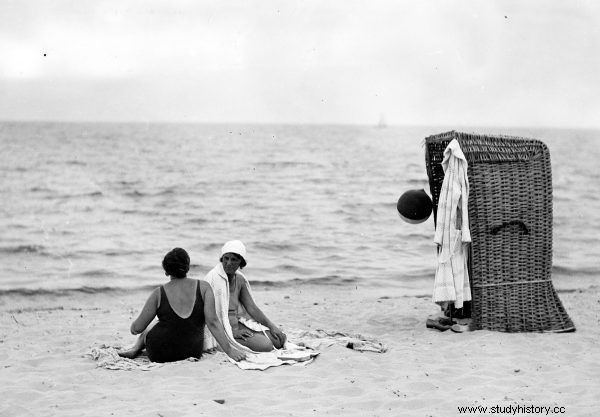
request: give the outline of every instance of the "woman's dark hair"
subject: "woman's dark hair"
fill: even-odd
[[[245,260],[241,255],[234,253],[234,255],[235,255],[241,260],[239,269],[243,269],[247,264]],[[221,263],[223,260],[223,256],[221,256],[219,260]]]
[[[163,260],[162,265],[164,269],[166,274],[175,278],[185,278],[189,270],[190,262],[190,258],[188,254],[184,249],[180,248],[175,248],[168,252],[165,256]]]

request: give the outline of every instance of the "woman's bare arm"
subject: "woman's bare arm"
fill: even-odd
[[[130,329],[131,333],[135,335],[142,333],[152,321],[156,315],[159,301],[160,293],[160,288],[156,288],[150,295],[141,311],[139,315],[133,322]]]
[[[285,334],[269,319],[255,303],[250,293],[246,281],[241,287],[240,294],[240,301],[246,310],[255,321],[269,328],[270,333],[278,340],[281,346],[285,345],[286,338]]]
[[[204,311],[205,321],[210,331],[226,354],[236,361],[239,361],[245,359],[245,354],[231,345],[224,331],[223,325],[216,315],[214,296],[211,285],[203,281],[200,281],[202,295],[204,303]]]
[[[253,299],[245,283],[241,286],[239,298],[241,302],[246,310],[254,320],[263,325],[270,328],[275,325],[268,318],[256,304]]]

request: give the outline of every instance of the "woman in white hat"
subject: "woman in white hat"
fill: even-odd
[[[239,271],[246,266],[247,255],[245,246],[240,240],[233,240],[225,243],[221,251],[220,262],[205,276],[204,280],[211,284],[215,297],[215,305],[217,314],[223,323],[226,333],[238,343],[256,352],[264,352],[285,346],[286,336],[262,311],[256,304],[253,298],[247,278]],[[205,348],[211,348],[210,334],[205,333]],[[212,344],[216,345],[213,338]]]

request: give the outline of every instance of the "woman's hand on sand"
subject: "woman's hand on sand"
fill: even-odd
[[[228,351],[226,353],[230,358],[237,362],[246,359],[246,354],[238,350],[232,346],[230,346]]]

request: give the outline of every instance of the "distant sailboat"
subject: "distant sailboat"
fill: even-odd
[[[386,128],[388,126],[386,120],[385,121],[385,116],[382,114],[381,114],[378,122],[377,125],[378,128]]]

